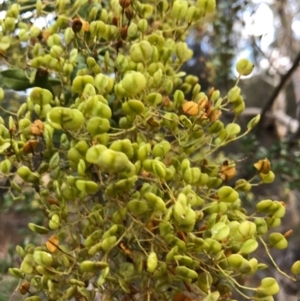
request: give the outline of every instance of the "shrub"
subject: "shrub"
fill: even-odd
[[[28,244],[24,248],[17,246],[16,251],[22,259],[21,268],[11,268],[9,273],[24,280],[19,288],[21,294],[26,295],[26,301],[47,300],[94,300],[97,293],[102,300],[193,300],[203,296],[204,300],[230,300],[233,288],[245,297],[249,294],[256,300],[270,300],[280,290],[276,280],[270,277],[264,278],[259,286],[254,288],[244,286],[239,282],[246,275],[252,275],[267,266],[256,259],[254,252],[261,243],[270,256],[269,248],[287,248],[287,234],[268,231],[279,225],[286,206],[280,201],[264,200],[258,202],[254,213],[246,212],[239,198],[239,191],[249,191],[253,185],[273,182],[274,176],[267,158],[254,164],[258,173],[250,180],[240,179],[231,187],[227,182],[236,176],[235,163],[227,160],[219,164],[212,155],[221,147],[246,135],[259,121],[259,115],[251,120],[244,133],[235,121],[245,106],[238,83],[241,76],[251,74],[253,64],[245,59],[238,62],[236,68],[240,75],[235,86],[223,98],[218,90],[202,91],[197,78],[180,72],[180,67],[192,57],[193,53],[184,41],[188,31],[195,24],[209,21],[216,7],[214,0],[141,2],[135,0],[87,1],[76,1],[36,2],[35,16],[42,16],[49,12],[55,13],[55,21],[43,31],[21,16],[31,6],[12,4],[8,9],[2,27],[0,47],[13,67],[1,73],[2,82],[7,87],[15,90],[32,89],[26,102],[21,105],[16,114],[11,114],[7,123],[1,122],[1,141],[0,150],[4,157],[0,165],[1,174],[11,177],[14,169],[23,182],[19,184],[12,179],[10,191],[17,199],[21,198],[24,185],[32,188],[44,218],[44,224],[29,223],[29,228],[41,238],[41,245]],[[232,110],[235,114],[234,120],[226,125],[219,119],[223,110]],[[186,100],[184,95],[192,91],[192,99]],[[298,274],[297,265],[293,267],[293,274]],[[14,55],[23,52],[23,57]],[[47,174],[49,181],[43,181]]]

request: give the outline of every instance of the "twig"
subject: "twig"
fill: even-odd
[[[275,89],[270,97],[262,111],[260,121],[256,129],[257,134],[261,133],[260,129],[268,111],[270,110],[274,102],[278,96],[280,92],[285,86],[292,75],[297,68],[298,68],[300,60],[300,52],[299,52],[294,61],[293,64],[286,74],[282,76],[281,80],[279,84]]]

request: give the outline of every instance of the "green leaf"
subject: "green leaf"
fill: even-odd
[[[9,69],[11,70],[7,70],[0,72],[0,85],[12,90],[21,91],[33,87],[33,85],[30,81],[30,74],[26,74],[24,70],[18,69]]]

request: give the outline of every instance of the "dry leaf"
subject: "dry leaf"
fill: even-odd
[[[271,169],[271,165],[269,160],[266,158],[262,160],[260,160],[254,164],[254,166],[258,171],[260,173],[264,174],[268,174]]]
[[[293,233],[293,230],[292,229],[288,230],[287,232],[285,232],[283,236],[286,238],[290,237]]]
[[[236,169],[234,165],[229,165],[228,160],[224,161],[220,171],[220,176],[223,181],[227,181],[233,178],[236,174]]]
[[[217,120],[218,120],[222,113],[222,111],[220,110],[212,110],[209,115],[208,117],[211,122],[213,123]]]
[[[59,244],[59,240],[58,236],[54,235],[52,235],[48,240],[46,243],[46,248],[47,248],[49,252],[54,253],[58,248]]]
[[[43,134],[44,130],[44,123],[40,120],[35,120],[31,125],[31,134],[37,136],[41,136]]]
[[[23,147],[23,150],[25,154],[33,153],[35,150],[38,144],[37,140],[30,140],[26,142]]]

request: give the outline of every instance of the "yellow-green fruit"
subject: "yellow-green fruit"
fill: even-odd
[[[156,269],[158,265],[158,261],[157,254],[155,252],[151,252],[148,257],[147,260],[147,268],[148,272],[153,273]]]
[[[31,92],[29,97],[34,104],[37,104],[41,106],[48,104],[52,101],[53,97],[51,92],[49,90],[36,87]]]
[[[130,95],[135,95],[141,92],[145,89],[146,85],[147,82],[145,77],[142,73],[134,71],[129,71],[131,72],[127,72],[121,82],[121,84],[124,90]]]
[[[113,172],[117,173],[129,170],[129,169],[133,164],[129,161],[127,156],[123,153],[121,152],[117,152],[110,149],[105,149],[107,150],[102,151],[99,157],[97,162],[101,169],[108,172]]]
[[[53,230],[57,229],[58,227],[59,229],[60,223],[60,217],[56,214],[54,214],[51,218],[51,220],[49,222],[49,228]]]
[[[153,48],[151,44],[148,41],[144,40],[142,42],[133,44],[130,49],[130,57],[133,62],[137,63],[141,62],[145,62],[149,59],[151,58],[153,52]]]
[[[46,252],[42,251],[35,251],[33,254],[33,258],[35,262],[39,265],[44,266],[51,266],[53,263],[53,259],[52,255]]]
[[[201,11],[201,13],[213,13],[215,11],[216,5],[216,1],[214,0],[198,0],[197,3],[198,7]]]
[[[123,112],[127,115],[138,115],[142,114],[145,108],[144,104],[140,101],[135,99],[130,99],[122,104],[122,108]]]
[[[220,188],[217,193],[221,201],[229,203],[233,203],[234,202],[239,198],[239,194],[234,189],[229,186],[224,186]]]
[[[254,66],[252,62],[251,63],[248,59],[242,58],[244,59],[240,59],[236,64],[236,69],[239,74],[242,75],[246,76],[252,73]]]

